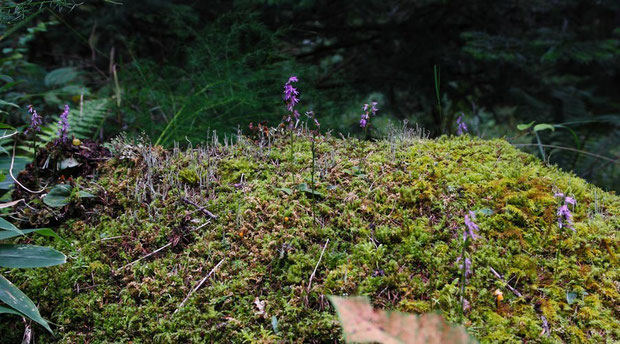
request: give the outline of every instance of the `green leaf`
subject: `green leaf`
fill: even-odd
[[[9,83],[14,82],[14,80],[11,76],[2,74],[1,76],[0,74],[0,80],[5,81],[3,82]]]
[[[62,264],[66,262],[66,256],[60,252],[51,248],[47,247],[33,245],[11,244],[0,244],[0,266],[8,268],[24,268],[47,267]]]
[[[41,228],[37,229],[23,229],[20,231],[24,234],[26,234],[34,232],[40,235],[51,237],[55,238],[69,247],[71,247],[70,243],[61,237],[50,228]],[[13,231],[0,231],[0,240],[4,240],[15,237],[20,235],[22,235]]]
[[[44,196],[43,201],[45,204],[51,207],[62,207],[70,203],[70,199],[72,187],[66,184],[58,184],[51,189],[49,193]]]
[[[281,187],[283,188],[276,188],[277,191],[281,191],[289,195],[293,194],[292,193],[292,190],[289,188]]]
[[[568,304],[570,305],[570,304],[574,303],[577,297],[577,294],[573,292],[568,292],[566,295],[566,299]]]
[[[324,198],[325,196],[325,195],[315,190],[310,189],[306,183],[301,183],[303,184],[300,184],[296,187],[299,191],[312,195]]]
[[[17,108],[21,108],[17,104],[5,101],[0,99],[0,106],[11,106]],[[8,125],[4,125],[7,126],[8,128]],[[11,128],[10,126],[9,128]]]
[[[78,197],[83,198],[92,198],[96,197],[96,196],[87,192],[83,191],[79,191],[78,193]]]
[[[279,334],[278,325],[278,321],[276,316],[274,314],[271,319],[271,324],[275,334]]]
[[[19,230],[19,229],[9,222],[4,219],[5,218],[0,217],[0,229],[6,230],[9,231],[16,233],[16,235],[23,235],[23,232]]]
[[[17,288],[8,280],[4,276],[0,275],[0,300],[2,301],[12,308],[21,313],[25,316],[40,324],[51,333],[53,333],[47,322],[42,318],[37,308],[30,298]]]
[[[56,69],[48,73],[45,77],[44,81],[45,85],[49,87],[51,86],[62,85],[67,83],[73,80],[78,77],[78,72],[75,68],[71,67],[62,68]]]
[[[536,124],[538,125],[534,126],[533,130],[537,132],[540,131],[546,130],[550,130],[555,131],[555,127],[553,125],[541,123],[542,124]]]
[[[523,131],[528,129],[536,122],[534,121],[531,122],[527,124],[519,124],[517,125],[517,129]]]
[[[26,164],[30,163],[31,159],[24,157],[19,156],[14,158],[13,174],[18,175],[21,171],[25,169]],[[12,156],[9,155],[0,157],[0,170],[7,171],[9,170],[11,162],[11,157]],[[7,190],[11,188],[14,184],[14,180],[12,177],[8,176],[4,181],[0,182],[0,190]]]
[[[13,309],[0,306],[0,314],[12,314],[17,315],[22,317],[25,316],[21,313]]]

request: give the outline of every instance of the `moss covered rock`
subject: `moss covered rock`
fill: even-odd
[[[40,305],[41,313],[56,325],[54,337],[35,327],[38,343],[113,342],[342,342],[338,320],[325,295],[368,295],[376,307],[411,312],[441,311],[448,320],[457,321],[460,313],[459,258],[466,213],[474,211],[481,238],[471,245],[472,271],[465,292],[467,303],[463,323],[480,342],[603,343],[620,341],[618,245],[620,198],[515,149],[505,141],[464,137],[427,140],[406,133],[376,142],[317,137],[314,179],[310,138],[303,135],[293,138],[275,136],[258,143],[242,140],[236,145],[218,145],[183,151],[124,144],[122,153],[105,164],[89,188],[103,201],[93,208],[89,219],[69,220],[57,231],[74,245],[72,250],[46,238],[31,237],[40,244],[55,245],[69,255],[67,264],[47,269],[13,270],[5,274]],[[574,230],[558,227],[557,212],[562,200],[554,196],[558,191],[577,199],[573,213]],[[15,316],[1,315],[1,339],[13,342],[22,338],[23,325]],[[517,297],[490,269],[500,274],[523,297]],[[498,306],[494,290],[503,291],[504,299]],[[201,288],[191,291],[208,275]]]

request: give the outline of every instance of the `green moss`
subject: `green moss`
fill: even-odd
[[[194,169],[186,168],[179,171],[179,176],[180,180],[190,185],[196,185],[198,184],[200,179],[198,174],[196,170]]]
[[[38,342],[199,342],[207,338],[214,342],[342,342],[339,326],[326,294],[369,295],[376,306],[410,312],[441,311],[450,321],[456,321],[460,312],[459,272],[457,267],[464,214],[470,210],[476,211],[482,239],[473,244],[473,272],[465,292],[469,304],[464,323],[481,343],[561,342],[610,343],[620,339],[620,322],[617,315],[619,273],[617,267],[620,197],[604,192],[567,173],[545,165],[501,140],[486,141],[466,137],[425,140],[410,138],[403,142],[340,140],[329,137],[317,137],[316,185],[325,196],[312,201],[310,193],[297,190],[295,186],[309,181],[312,164],[308,137],[296,137],[292,161],[289,152],[289,138],[276,136],[264,148],[245,141],[241,145],[163,154],[160,148],[148,150],[152,162],[112,160],[105,165],[96,181],[111,197],[90,219],[66,221],[57,231],[75,246],[66,264],[48,269],[10,270],[7,276],[39,303],[42,314],[56,325],[54,338],[35,327]],[[557,228],[557,191],[568,192],[578,200],[574,210],[575,232]],[[19,319],[1,314],[0,332],[10,341],[18,341],[24,332]],[[179,305],[202,278],[223,258],[220,268],[176,311]],[[490,272],[490,266],[503,275],[524,297],[518,298]],[[32,236],[33,242],[65,248],[47,238]],[[504,292],[504,300],[498,310],[493,293],[497,288]],[[215,220],[183,199],[188,199],[219,217]],[[542,336],[542,316],[546,317],[552,334]],[[162,251],[141,261],[136,260],[167,245]],[[569,304],[566,293],[577,293],[577,299]],[[264,312],[259,311],[255,302],[264,302]],[[278,331],[271,326],[275,316]]]

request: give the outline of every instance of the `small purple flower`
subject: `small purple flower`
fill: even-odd
[[[315,113],[313,111],[309,111],[305,113],[307,117],[308,117],[313,120],[316,127],[320,127],[320,124],[316,117]]]
[[[462,262],[461,264],[460,261],[462,260],[462,256],[459,256],[456,261],[458,265],[459,269],[465,269],[465,278],[468,278],[472,273],[471,267],[472,263],[470,259],[466,257],[464,261],[464,267]]]
[[[479,229],[478,225],[472,221],[475,220],[475,215],[473,211],[469,211],[469,215],[465,215],[465,221],[466,229],[468,229],[463,232],[463,241],[466,241],[468,236],[469,237],[473,240],[475,240],[480,237],[476,233]]]
[[[30,127],[25,131],[25,134],[27,134],[31,131],[38,132],[41,130],[40,127],[42,123],[42,118],[33,107],[34,106],[30,105],[28,107],[28,112],[32,114],[31,119]]]
[[[60,119],[58,125],[59,125],[58,134],[59,137],[64,143],[66,140],[69,128],[68,116],[69,114],[69,106],[65,104],[64,108],[64,112],[61,114]]]
[[[360,127],[365,128],[369,123],[370,119],[370,115],[375,115],[376,117],[376,112],[379,110],[376,108],[377,102],[371,102],[369,106],[369,104],[365,104],[362,106],[362,110],[364,111],[361,116],[360,122]]]
[[[558,220],[558,225],[561,230],[564,227],[568,228],[575,232],[575,229],[573,225],[572,218],[572,213],[568,207],[568,203],[574,206],[576,205],[576,200],[572,197],[566,196],[562,193],[555,193],[555,197],[563,198],[563,204],[559,208],[557,212]]]
[[[467,127],[465,123],[462,119],[462,115],[457,118],[457,135],[462,135],[462,134],[467,132],[468,131]]]
[[[292,112],[294,111],[294,107],[299,101],[298,97],[299,91],[294,87],[293,87],[291,83],[298,82],[298,78],[295,76],[291,76],[288,80],[284,87],[284,98],[286,105],[287,110]]]

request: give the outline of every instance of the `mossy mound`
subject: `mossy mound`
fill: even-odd
[[[620,197],[608,193],[517,150],[503,140],[488,141],[466,137],[426,140],[406,132],[378,142],[316,137],[315,191],[311,191],[312,156],[310,136],[304,135],[293,137],[285,136],[186,150],[166,151],[146,145],[115,144],[116,157],[106,163],[88,189],[105,201],[92,208],[90,219],[69,220],[57,232],[73,243],[74,251],[41,237],[30,237],[39,244],[55,245],[70,256],[67,264],[47,269],[13,270],[5,274],[40,305],[41,313],[55,325],[55,338],[36,327],[37,343],[54,342],[297,342],[342,342],[338,321],[325,295],[369,295],[376,307],[411,312],[441,311],[448,320],[457,321],[460,312],[458,263],[465,213],[475,211],[482,238],[472,244],[473,273],[465,289],[468,304],[463,321],[471,334],[482,342],[600,343],[620,341],[620,308],[617,230],[620,224]],[[565,192],[578,200],[573,210],[575,232],[558,228],[556,212],[561,203],[554,193]],[[24,326],[15,317],[1,316],[2,339],[13,342],[21,338]],[[498,271],[523,297],[516,297],[489,269]],[[219,268],[178,308],[187,295],[221,261]],[[493,293],[498,288],[505,296],[498,309]],[[157,254],[135,261],[163,247]],[[548,323],[548,332],[544,330],[543,317]]]

